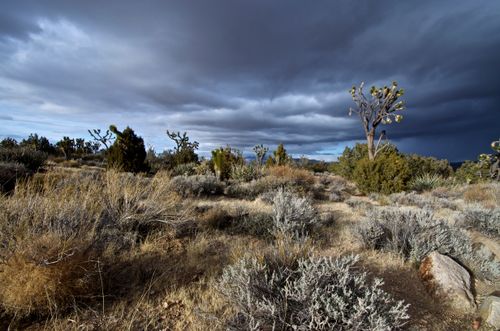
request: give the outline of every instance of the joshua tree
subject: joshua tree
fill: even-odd
[[[176,146],[174,150],[173,156],[174,166],[181,164],[189,163],[194,162],[198,162],[198,155],[194,152],[199,148],[199,143],[195,141],[194,142],[190,142],[186,132],[184,132],[181,136],[180,132],[171,132],[167,130],[166,132],[169,138],[175,142]]]
[[[287,153],[287,152],[282,143],[280,143],[277,147],[277,149],[273,152],[273,156],[272,156],[267,160],[266,164],[269,165],[275,165],[279,166],[287,164],[290,162],[291,158]]]
[[[356,108],[349,108],[349,115],[352,115],[353,112],[358,114],[361,120],[365,132],[368,148],[368,155],[370,160],[374,159],[378,153],[385,145],[380,145],[381,140],[385,137],[385,130],[382,131],[376,144],[375,143],[376,130],[379,124],[390,124],[394,121],[399,122],[403,119],[402,115],[393,113],[398,111],[402,111],[405,107],[404,101],[397,101],[404,93],[403,89],[398,88],[397,83],[393,82],[391,87],[384,86],[383,88],[372,86],[370,90],[371,98],[368,99],[363,92],[364,82],[358,88],[354,85],[350,91],[352,98],[356,105]]]
[[[494,151],[496,153],[492,154],[481,154],[479,157],[480,164],[484,164],[489,167],[490,171],[490,176],[492,179],[500,181],[500,138],[498,141],[494,141],[491,143],[491,147]]]
[[[225,148],[221,147],[215,150],[212,150],[212,160],[215,174],[220,180],[224,180],[229,179],[230,175],[231,169],[234,165],[240,164],[244,164],[244,159],[242,154],[239,150],[226,146]]]
[[[68,159],[73,155],[76,150],[75,145],[75,140],[70,138],[66,136],[64,136],[60,141],[56,143],[56,145],[61,151],[66,159]]]
[[[106,130],[106,132],[103,136],[100,129],[94,129],[92,130],[88,130],[89,133],[95,141],[100,143],[104,145],[106,149],[109,149],[110,145],[114,139],[113,134],[110,130]]]
[[[269,150],[269,148],[268,147],[264,147],[261,143],[260,145],[255,145],[253,148],[253,150],[256,156],[256,162],[258,166],[262,166],[263,165],[263,161],[265,157],[265,156]]]

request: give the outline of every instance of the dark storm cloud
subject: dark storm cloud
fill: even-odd
[[[0,117],[3,136],[24,134],[32,129],[55,139],[63,135],[85,135],[86,129],[114,123],[133,127],[159,149],[166,146],[165,129],[187,130],[205,151],[226,143],[247,149],[258,142],[273,145],[283,141],[294,154],[322,155],[338,153],[345,144],[363,138],[357,119],[346,116],[351,102],[347,91],[354,83],[387,84],[396,79],[407,92],[405,96],[408,106],[403,123],[386,128],[390,137],[402,150],[458,159],[471,158],[487,150],[490,141],[500,135],[500,64],[500,3],[491,1],[424,1],[414,2],[392,1],[239,1],[229,0],[207,1],[60,1],[11,1],[3,4],[0,19]],[[27,128],[27,118],[39,123]]]

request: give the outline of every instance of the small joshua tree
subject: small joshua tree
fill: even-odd
[[[232,167],[235,165],[240,165],[244,164],[244,159],[240,151],[236,149],[231,148],[230,146],[226,146],[225,148],[221,147],[217,149],[212,151],[212,160],[214,171],[216,175],[219,180],[224,180],[229,179],[231,172]]]
[[[262,166],[263,165],[263,161],[265,157],[265,156],[269,150],[269,148],[268,147],[264,147],[261,143],[260,145],[255,145],[253,148],[253,150],[256,156],[256,162],[258,166]]]
[[[277,147],[277,149],[273,152],[273,156],[269,157],[266,164],[268,165],[272,165],[281,166],[290,163],[291,159],[291,158],[287,153],[287,152],[282,143],[280,143]]]
[[[486,168],[489,167],[489,172],[492,179],[500,181],[500,138],[498,141],[494,141],[491,143],[491,147],[494,151],[494,154],[481,154],[479,157],[479,165]]]
[[[198,155],[194,152],[199,148],[199,143],[195,141],[194,142],[190,142],[186,132],[185,131],[181,136],[181,132],[171,132],[167,130],[166,132],[169,138],[175,142],[176,146],[174,150],[173,156],[174,166],[187,163],[198,162]]]
[[[385,137],[385,130],[381,132],[377,144],[375,144],[376,128],[381,124],[390,124],[394,121],[399,123],[403,117],[399,114],[394,114],[395,112],[403,110],[405,106],[404,102],[397,100],[404,94],[404,90],[399,88],[396,82],[393,82],[391,87],[384,86],[383,88],[372,86],[370,90],[371,97],[369,100],[363,93],[364,82],[359,87],[353,86],[350,92],[357,108],[349,108],[349,115],[352,115],[353,112],[358,114],[362,122],[366,137],[368,148],[368,155],[370,160],[373,160],[384,145],[380,145],[381,140]]]

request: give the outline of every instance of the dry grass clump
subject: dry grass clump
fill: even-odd
[[[66,241],[52,234],[34,238],[29,244],[25,242],[17,248],[15,252],[2,261],[0,268],[0,304],[7,313],[22,317],[32,313],[41,314],[47,314],[68,308],[77,300],[87,299],[99,295],[101,289],[99,279],[99,264],[94,258],[92,250],[87,243],[75,239]]]
[[[487,207],[492,208],[499,205],[500,201],[500,185],[490,184],[476,184],[467,186],[463,194],[463,197],[466,202],[475,203],[480,203]]]
[[[310,171],[303,169],[291,167],[286,165],[284,166],[273,166],[266,169],[267,175],[271,176],[285,180],[293,185],[299,186],[308,187],[313,185],[315,181],[315,177]]]
[[[106,173],[69,172],[48,174],[44,178],[38,177],[20,184],[12,195],[0,197],[0,305],[5,311],[18,317],[33,314],[41,315],[61,311],[84,298],[95,297],[102,288],[102,274],[98,273],[96,261],[100,259],[105,269],[118,261],[106,258],[125,253],[141,238],[168,225],[174,225],[189,217],[189,208],[183,208],[178,196],[168,190],[168,176],[160,174],[151,179],[111,171]]]

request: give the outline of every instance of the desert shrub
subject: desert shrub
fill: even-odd
[[[493,206],[500,201],[499,196],[500,198],[500,185],[497,189],[494,183],[488,185],[486,184],[479,184],[467,185],[463,193],[463,198],[466,202],[475,203],[482,203]]]
[[[405,190],[407,184],[410,179],[411,175],[410,169],[405,158],[395,153],[391,153],[387,155],[383,154],[377,156],[373,161],[366,158],[360,160],[357,163],[353,173],[354,180],[361,191],[365,193],[376,192],[388,194]]]
[[[453,174],[453,169],[450,164],[448,160],[439,160],[435,158],[431,157],[426,157],[415,154],[407,155],[406,158],[408,162],[409,167],[413,177],[420,177],[426,175],[436,176],[438,177],[447,178]]]
[[[13,190],[15,186],[17,180],[24,178],[28,175],[28,171],[24,165],[17,163],[8,163],[0,162],[0,192],[8,192]]]
[[[425,173],[415,177],[409,182],[408,187],[409,189],[421,192],[425,191],[429,191],[443,185],[443,178],[437,174]]]
[[[23,165],[29,170],[34,172],[39,170],[44,164],[48,157],[48,154],[28,148],[14,148],[12,149],[0,148],[0,162],[14,163],[18,163]]]
[[[272,216],[264,212],[251,213],[241,207],[232,212],[226,210],[219,207],[214,207],[204,213],[201,219],[202,225],[210,229],[224,230],[225,231],[232,234],[239,234],[250,235],[258,237],[267,238],[270,236],[270,231],[272,227]]]
[[[306,190],[315,183],[315,179],[314,175],[310,171],[303,169],[293,167],[286,165],[281,166],[271,166],[266,169],[266,173],[270,176],[286,181],[289,185],[296,186],[301,186]]]
[[[210,160],[202,160],[195,168],[195,174],[198,175],[214,175],[213,166]]]
[[[251,163],[249,164],[232,164],[230,178],[237,181],[242,182],[249,182],[253,180],[258,179],[261,175],[261,168]]]
[[[460,224],[468,228],[474,229],[490,237],[495,238],[500,238],[500,208],[491,209],[485,208],[478,204],[473,204],[465,207],[462,212],[462,218]]]
[[[19,317],[29,314],[52,314],[102,295],[98,259],[106,270],[115,260],[117,254],[127,249],[156,229],[167,224],[174,225],[177,221],[187,217],[188,210],[181,210],[180,198],[170,192],[167,175],[160,173],[151,179],[113,171],[103,172],[66,171],[41,174],[20,183],[13,194],[0,198],[0,309]],[[101,275],[106,278],[106,271]]]
[[[171,179],[170,184],[171,189],[175,192],[179,194],[184,197],[196,197],[214,195],[222,194],[224,191],[224,184],[220,181],[213,175],[195,175],[193,176],[178,176]]]
[[[225,269],[220,281],[220,291],[235,308],[237,313],[225,326],[230,330],[378,330],[396,330],[402,328],[409,317],[407,313],[408,305],[394,299],[381,288],[383,283],[381,279],[369,281],[366,273],[358,271],[355,265],[358,260],[354,255],[335,259],[327,257],[298,259],[290,265],[267,260],[260,262],[255,258],[241,260],[236,264]]]
[[[473,247],[471,239],[464,230],[449,225],[443,221],[435,219],[433,213],[429,210],[416,210],[408,208],[382,207],[369,212],[366,222],[357,227],[356,233],[366,248],[385,250],[394,252],[406,258],[418,263],[428,254],[433,251],[437,251],[443,254],[451,256],[486,278],[494,279],[500,276],[500,264],[493,260],[483,260]]]
[[[20,317],[32,314],[44,315],[61,311],[73,306],[75,301],[98,295],[102,289],[99,285],[98,266],[92,255],[92,251],[88,242],[79,242],[75,240],[62,240],[59,236],[47,234],[33,238],[28,242],[24,242],[18,246],[15,252],[0,262],[0,305],[7,313]]]
[[[421,208],[438,209],[445,208],[455,210],[459,207],[457,203],[446,198],[442,198],[431,195],[420,194],[413,192],[401,192],[399,193],[394,193],[388,196],[388,200],[394,204],[411,206],[415,206]]]
[[[356,210],[362,210],[364,211],[369,210],[374,207],[373,206],[372,203],[369,202],[355,197],[351,197],[344,201],[349,207],[350,207]]]
[[[175,166],[172,170],[172,176],[191,176],[196,174],[195,169],[197,165],[196,163],[182,163]]]
[[[338,159],[338,161],[333,163],[330,167],[330,171],[347,179],[354,179],[354,171],[356,167],[358,162],[368,157],[368,149],[367,144],[362,144],[358,143],[350,149],[347,145],[342,154]],[[386,144],[384,148],[380,150],[379,156],[391,154],[397,152],[397,148],[391,144]]]
[[[135,173],[148,171],[148,166],[146,162],[146,152],[143,139],[135,134],[135,133],[132,129],[128,127],[122,132],[118,131],[113,125],[109,129],[116,135],[116,139],[111,147],[108,149],[107,154],[108,167],[127,172],[131,172]]]
[[[308,232],[317,221],[317,212],[308,199],[300,197],[290,191],[280,187],[275,193],[272,201],[273,205],[273,227],[272,232],[275,237],[282,235],[298,238],[306,236]]]
[[[488,177],[488,168],[485,164],[477,162],[469,161],[464,161],[461,165],[455,172],[455,176],[456,180],[462,183],[472,184],[477,183],[484,182]]]

